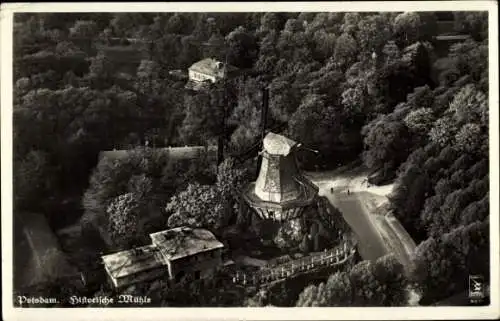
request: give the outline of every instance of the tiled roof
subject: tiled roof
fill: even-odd
[[[190,70],[201,73],[209,75],[217,76],[218,77],[222,77],[224,72],[224,65],[223,63],[212,58],[206,58],[193,64],[189,69]],[[233,66],[227,65],[227,73],[238,69]]]
[[[211,232],[205,229],[184,227],[179,227],[172,229],[150,234],[153,243],[159,248],[166,259],[170,260],[174,260],[199,253],[220,248],[224,246],[221,242],[217,240]]]
[[[206,251],[222,248],[223,244],[217,240],[213,234],[209,231],[204,229],[193,229],[185,227],[180,227],[150,234],[153,244],[102,256],[101,258],[109,274],[116,279],[158,268],[165,266],[168,260],[174,260]]]
[[[157,268],[165,264],[165,262],[159,250],[153,245],[148,245],[146,246],[102,256],[102,260],[110,275],[116,278],[123,277],[152,269]]]

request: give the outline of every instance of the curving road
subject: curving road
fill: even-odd
[[[366,181],[367,171],[360,167],[349,170],[343,169],[327,172],[318,172],[306,174],[313,183],[319,187],[319,195],[326,197],[333,206],[340,210],[344,218],[357,236],[359,241],[359,252],[363,259],[374,260],[389,253],[394,253],[398,259],[405,267],[409,267],[410,257],[416,246],[406,231],[392,215],[388,215],[382,208],[388,201],[387,196],[392,190],[392,185],[380,186],[369,186]]]
[[[320,195],[326,197],[332,205],[339,209],[347,223],[349,224],[358,238],[359,242],[358,246],[359,252],[363,259],[374,260],[391,252],[390,249],[385,242],[366,208],[363,199],[355,191],[348,195],[346,192],[338,188],[333,188],[333,193],[325,187]]]

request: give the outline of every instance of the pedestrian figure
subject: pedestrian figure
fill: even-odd
[[[350,194],[350,190],[348,188],[347,193],[349,196]]]
[[[333,194],[333,187],[331,187],[330,192],[331,190],[331,194]]]

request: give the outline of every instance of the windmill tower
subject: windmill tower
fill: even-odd
[[[256,214],[258,219],[277,227],[275,236],[286,230],[290,239],[301,240],[304,225],[301,215],[306,207],[314,204],[318,193],[318,188],[314,185],[302,174],[297,165],[295,152],[302,145],[284,136],[270,132],[263,138],[263,148],[261,152],[262,160],[258,177],[256,181],[249,184],[242,192],[242,197],[252,212]]]

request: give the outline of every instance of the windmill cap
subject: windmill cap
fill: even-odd
[[[265,137],[263,141],[263,146],[265,151],[270,154],[275,155],[281,155],[285,156],[289,154],[292,149],[298,144],[294,141],[284,136],[270,132]]]

